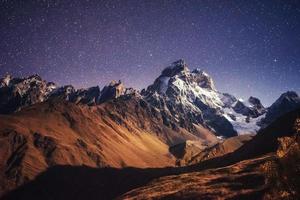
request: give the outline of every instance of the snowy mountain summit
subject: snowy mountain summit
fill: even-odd
[[[160,94],[166,94],[168,89],[172,88],[168,86],[171,86],[176,81],[175,85],[179,87],[184,87],[184,81],[188,84],[194,84],[202,88],[205,88],[209,90],[215,90],[215,87],[213,81],[209,75],[203,71],[199,69],[196,69],[191,72],[188,67],[184,60],[181,59],[173,63],[162,71],[161,75],[156,79],[153,85],[149,86],[147,90],[151,92],[157,91]]]
[[[257,124],[258,121],[265,112],[265,108],[261,105],[260,100],[254,97],[250,97],[248,102],[242,102],[232,95],[220,92],[215,88],[213,79],[203,70],[197,69],[191,71],[183,60],[178,60],[163,70],[160,76],[145,90],[141,92],[149,102],[160,109],[164,109],[171,115],[184,117],[196,124],[200,123],[215,132],[227,136],[231,136],[239,134],[252,133],[256,132],[260,128]]]

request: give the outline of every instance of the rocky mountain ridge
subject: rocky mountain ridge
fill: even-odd
[[[261,103],[259,99],[251,96],[247,101],[243,101],[230,94],[219,92],[216,88],[213,80],[207,73],[200,69],[190,70],[184,60],[180,59],[164,69],[159,77],[155,80],[153,84],[144,89],[140,92],[132,88],[126,88],[121,81],[113,81],[101,89],[97,86],[84,89],[76,89],[71,85],[59,87],[54,83],[44,81],[40,76],[36,75],[30,76],[26,78],[12,78],[9,74],[0,80],[0,114],[7,114],[18,111],[24,107],[38,103],[54,99],[59,99],[90,106],[97,105],[122,96],[131,95],[138,97],[143,102],[158,110],[162,113],[164,125],[176,129],[179,127],[183,128],[190,132],[196,132],[195,125],[200,125],[215,133],[216,135],[228,137],[250,133],[255,133],[262,127],[264,127],[281,115],[300,106],[300,97],[294,92],[288,92],[284,94],[269,108],[265,108]]]

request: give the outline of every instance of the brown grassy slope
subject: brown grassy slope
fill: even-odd
[[[93,167],[101,167],[108,166],[117,167],[132,166],[144,168],[145,167],[162,167],[174,165],[174,158],[168,153],[168,146],[152,133],[146,130],[135,126],[127,119],[126,126],[117,122],[107,115],[104,115],[106,107],[101,106],[95,107],[78,106],[71,103],[66,103],[48,102],[29,107],[18,113],[7,116],[0,116],[0,190],[1,192],[14,187],[34,178],[36,175],[45,170],[50,166],[59,165],[85,165]]]
[[[224,199],[262,199],[266,190],[268,189],[268,185],[266,183],[266,179],[263,173],[260,169],[261,165],[274,158],[271,156],[264,156],[260,158],[251,159],[240,162],[233,165],[221,168],[206,170],[198,172],[184,173],[179,175],[167,176],[156,179],[144,186],[130,191],[123,195],[117,198],[118,199],[136,200],[145,199],[200,199],[198,200],[207,199],[211,200]]]
[[[190,158],[187,162],[188,165],[195,164],[196,164],[205,160],[222,156],[229,153],[233,152],[238,149],[247,142],[251,140],[254,136],[255,135],[247,134],[245,135],[241,135],[233,137],[226,139],[223,141],[205,149],[201,151],[197,154]]]
[[[254,135],[246,134],[225,139],[225,140],[214,143],[210,143],[208,144],[202,141],[191,141],[187,140],[186,142],[175,145],[169,148],[169,151],[177,158],[176,165],[181,166],[196,164],[205,160],[214,158],[219,157],[232,152],[240,148],[243,144],[252,139]]]
[[[299,181],[300,157],[300,138],[294,127],[295,121],[299,121],[300,110],[296,110],[285,115],[278,119],[267,128],[263,130],[251,140],[234,152],[223,156],[202,162],[196,165],[185,168],[191,171],[177,175],[163,177],[152,181],[143,187],[137,188],[119,197],[119,199],[216,199],[300,199]],[[192,172],[199,170],[201,172]]]
[[[186,119],[186,124],[183,123],[182,126],[169,112],[170,116],[169,123],[164,123],[164,118],[167,122],[164,112],[166,111],[161,111],[139,98],[134,96],[123,96],[119,98],[108,102],[102,105],[104,111],[101,111],[101,115],[110,116],[113,120],[126,127],[129,125],[133,125],[142,129],[150,132],[157,136],[161,140],[165,143],[171,146],[176,144],[181,143],[187,140],[198,140],[208,142],[206,143],[216,142],[217,140],[216,136],[210,131],[206,128],[200,125],[190,124],[188,119]],[[182,127],[189,127],[189,131]]]
[[[173,199],[262,199],[266,200],[273,199],[300,199],[300,190],[299,186],[300,182],[300,137],[293,125],[295,122],[300,124],[300,118],[295,119],[297,111],[284,116],[277,121],[287,134],[279,134],[286,137],[278,137],[279,135],[273,128],[278,128],[278,124],[272,126],[265,130],[264,134],[267,134],[264,139],[268,138],[270,140],[264,141],[265,147],[256,147],[266,153],[277,145],[277,151],[270,154],[244,160],[235,164],[224,167],[196,172],[185,173],[177,175],[163,177],[152,181],[145,186],[132,190],[121,196],[118,199]],[[272,137],[277,138],[277,144],[272,144]],[[269,135],[271,130],[275,131],[273,135]],[[223,156],[223,159],[230,159],[230,157]],[[260,136],[258,140],[254,144],[259,144]],[[290,121],[294,123],[284,123]],[[294,131],[291,135],[289,131]],[[257,154],[259,152],[252,150]],[[247,155],[252,156],[253,154]]]

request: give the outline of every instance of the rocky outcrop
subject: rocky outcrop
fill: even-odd
[[[137,91],[132,88],[126,88],[123,83],[119,80],[118,82],[114,81],[111,81],[109,85],[105,86],[101,92],[101,94],[98,102],[101,103],[108,101],[108,100],[115,99],[121,96],[126,95],[133,95],[138,93]]]
[[[52,155],[56,148],[56,143],[53,138],[48,136],[44,136],[41,134],[36,132],[36,133],[33,134],[33,140],[34,146],[40,150],[43,154],[45,158],[46,163],[47,161],[48,166],[55,164],[52,160],[51,161]]]
[[[246,103],[240,100],[236,101],[235,106],[234,104],[233,108],[235,112],[243,115],[248,117],[255,118],[256,118],[262,115],[267,111],[261,103],[259,99],[251,96]]]
[[[51,92],[56,88],[56,84],[42,80],[40,76],[35,75],[24,78],[13,78],[9,76],[4,77],[0,82],[0,114],[7,114],[19,110],[24,107],[37,103],[42,102],[47,99]]]
[[[258,98],[251,96],[250,96],[248,100],[251,105],[255,108],[260,111],[263,111],[265,109],[261,102]]]
[[[98,104],[101,93],[100,88],[97,86],[93,87],[92,87],[85,89],[80,89],[76,91],[70,96],[69,101],[73,102],[77,104],[82,104],[92,106],[92,105],[96,105]]]
[[[65,85],[67,86],[63,86],[56,89],[50,94],[49,99],[56,99],[56,98],[58,99],[65,100],[69,101],[72,96],[74,96],[74,94],[76,91],[76,89],[71,85]]]
[[[21,164],[26,152],[27,148],[28,148],[27,143],[27,139],[21,134],[17,132],[13,131],[9,131],[5,133],[4,133],[6,137],[8,137],[10,145],[10,150],[11,154],[10,154],[6,164],[5,174],[9,180],[16,182],[16,184],[20,184],[24,182],[24,177],[22,177],[22,166]]]
[[[1,179],[0,196],[4,189],[5,190],[18,186],[27,182],[28,178],[25,174],[24,176],[23,161],[25,156],[28,150],[28,138],[22,134],[14,130],[9,129],[5,129],[0,132],[0,171],[0,181]]]

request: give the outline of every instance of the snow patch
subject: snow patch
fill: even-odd
[[[248,117],[238,113],[237,113],[231,108],[225,108],[223,109],[224,113],[223,116],[231,123],[236,131],[237,131],[238,135],[249,134],[256,134],[257,132],[260,128],[261,127],[257,125],[257,123],[262,120],[261,119],[265,117],[265,114],[260,116],[256,118],[246,118]],[[232,115],[235,117],[235,120],[234,120],[229,116]]]
[[[163,76],[165,77],[161,77],[159,78],[160,84],[160,89],[159,87],[160,93],[166,93],[166,92],[168,88],[168,83],[170,79],[170,77]]]

